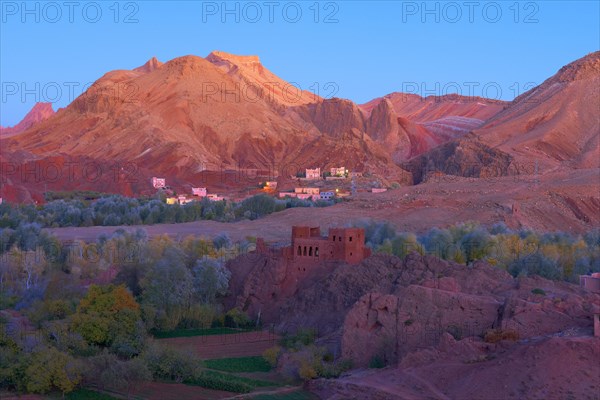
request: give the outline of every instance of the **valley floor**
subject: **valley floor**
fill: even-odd
[[[341,226],[364,219],[371,219],[390,222],[400,231],[422,232],[432,227],[443,227],[466,221],[475,220],[487,225],[502,222],[514,230],[523,227],[539,231],[565,231],[575,233],[585,232],[600,225],[600,171],[596,169],[563,172],[554,172],[538,176],[520,176],[480,179],[445,176],[417,186],[408,186],[382,193],[360,193],[350,200],[330,207],[318,208],[291,208],[254,221],[247,220],[231,223],[211,221],[200,221],[188,223],[113,227],[107,226],[46,229],[62,240],[94,240],[101,234],[112,234],[118,227],[132,232],[139,228],[146,230],[150,236],[166,234],[179,239],[191,235],[212,237],[220,233],[227,233],[234,241],[251,236],[260,236],[269,241],[287,240],[292,225],[309,225],[322,227]]]

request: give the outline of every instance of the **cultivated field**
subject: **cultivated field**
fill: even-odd
[[[274,346],[280,338],[271,332],[261,331],[256,332],[243,332],[231,334],[173,338],[163,339],[159,339],[161,343],[171,345],[175,347],[193,352],[195,355],[202,359],[230,358],[237,357],[260,356],[267,349]]]

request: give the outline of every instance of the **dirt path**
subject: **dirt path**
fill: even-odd
[[[264,390],[252,392],[251,394],[242,394],[227,398],[226,400],[243,399],[251,399],[256,396],[261,395],[271,395],[284,394],[294,392],[303,389],[299,386],[288,386],[270,390]]]
[[[215,400],[228,398],[234,395],[229,392],[207,389],[201,387],[172,383],[147,382],[142,384],[133,391],[132,395],[148,400]]]

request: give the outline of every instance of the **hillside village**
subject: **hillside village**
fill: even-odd
[[[357,192],[383,193],[388,190],[377,181],[371,182],[357,181],[364,176],[362,171],[350,171],[344,167],[332,167],[329,171],[321,172],[321,168],[307,168],[304,173],[300,173],[296,176],[291,176],[285,180],[268,180],[260,183],[252,195],[260,193],[266,194],[280,198],[297,198],[301,200],[320,201],[329,201],[348,197]],[[195,201],[199,201],[205,198],[211,201],[221,201],[231,198],[225,195],[209,193],[207,187],[191,187],[191,193],[179,194],[175,195],[174,189],[167,185],[166,178],[152,177],[151,182],[153,188],[166,195],[165,202],[171,205],[176,204],[183,205]],[[245,197],[238,198],[235,200],[243,200],[252,194],[249,194]]]

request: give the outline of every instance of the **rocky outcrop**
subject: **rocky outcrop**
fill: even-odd
[[[404,168],[411,172],[415,183],[423,182],[433,173],[476,178],[495,178],[503,176],[518,175],[523,165],[512,165],[512,155],[491,147],[482,143],[476,138],[472,136],[467,136],[462,139],[445,143],[402,164]]]
[[[394,363],[408,353],[418,348],[437,345],[443,332],[450,332],[459,338],[483,335],[488,330],[494,327],[502,301],[492,296],[480,296],[410,285],[400,296],[371,293],[364,296],[354,305],[345,318],[342,341],[342,356],[353,360],[357,365],[367,366],[373,357],[380,356],[388,363]]]
[[[144,65],[134,69],[133,71],[139,72],[146,73],[152,72],[157,69],[164,64],[155,57],[152,57],[151,59],[147,61]]]
[[[8,137],[16,135],[23,132],[37,124],[53,116],[55,112],[52,107],[52,103],[39,102],[35,104],[31,110],[26,115],[18,124],[12,127],[0,127],[0,137]]]
[[[513,343],[506,341],[493,344],[472,338],[457,341],[449,333],[443,335],[438,346],[416,351],[407,356],[398,366],[381,369],[356,370],[338,379],[319,379],[310,382],[309,388],[321,398],[328,400],[367,398],[408,400],[427,399],[443,400],[456,399],[539,399],[561,400],[568,398],[595,400],[600,382],[597,361],[600,354],[598,339],[575,332]]]
[[[267,256],[251,259],[246,256],[232,261],[228,264],[233,276],[229,306],[240,306],[255,317],[260,310],[264,322],[273,323],[282,331],[293,331],[300,328],[315,328],[321,336],[334,341],[326,343],[345,357],[353,360],[356,366],[367,366],[377,356],[389,363],[399,362],[414,351],[437,346],[447,333],[457,340],[468,338],[479,340],[492,330],[514,332],[517,338],[523,339],[555,334],[570,329],[582,329],[591,333],[593,325],[591,311],[600,304],[600,295],[583,290],[576,285],[539,278],[514,278],[505,271],[482,262],[467,266],[413,253],[402,260],[392,256],[374,255],[355,266],[340,264],[323,265],[310,271],[300,271],[292,267],[273,263]]]

